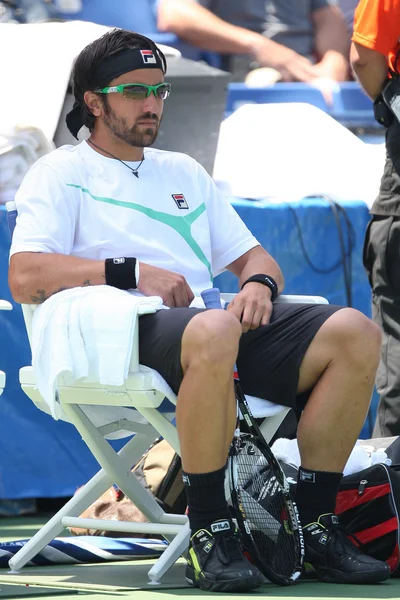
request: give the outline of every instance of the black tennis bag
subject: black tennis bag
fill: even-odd
[[[336,514],[340,515],[340,520],[353,542],[357,545],[367,554],[377,559],[386,561],[390,567],[392,575],[400,576],[398,569],[399,565],[399,521],[398,510],[400,503],[400,464],[389,467],[382,464],[376,464],[360,472],[344,477],[341,484],[336,503]]]
[[[382,464],[377,464],[359,472],[343,477],[338,494],[335,513],[339,515],[341,524],[345,527],[349,538],[367,554],[377,559],[386,561],[390,567],[393,576],[400,577],[399,562],[399,519],[398,512],[400,505],[400,465],[395,465],[388,467]],[[293,467],[282,463],[283,468],[294,490],[298,471]]]

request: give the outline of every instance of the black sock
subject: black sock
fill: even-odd
[[[305,526],[312,522],[317,521],[320,515],[334,512],[337,494],[342,477],[342,473],[319,471],[313,471],[299,467],[296,491],[296,501],[302,525]]]
[[[183,479],[186,491],[188,504],[188,515],[192,534],[203,528],[208,529],[213,522],[220,519],[230,519],[229,511],[225,497],[224,483],[225,477],[225,466],[217,471],[201,474],[191,474],[183,472]]]

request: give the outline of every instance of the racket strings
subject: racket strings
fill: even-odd
[[[237,491],[240,509],[247,524],[250,529],[253,540],[258,550],[258,560],[277,575],[290,578],[298,561],[296,544],[297,540],[294,530],[297,524],[293,522],[288,505],[288,498],[281,484],[276,477],[273,469],[269,464],[261,450],[250,439],[244,442],[242,438],[240,451],[237,455]]]

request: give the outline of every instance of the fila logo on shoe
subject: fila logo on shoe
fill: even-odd
[[[207,542],[203,547],[203,551],[207,553],[208,554],[212,549],[214,545],[213,543],[209,542]]]
[[[212,533],[217,533],[223,531],[229,530],[230,528],[230,522],[227,520],[223,521],[218,521],[214,523],[211,525],[211,529]]]
[[[328,540],[328,536],[325,532],[324,534],[322,534],[319,540],[319,544],[320,543],[324,545],[326,545]]]

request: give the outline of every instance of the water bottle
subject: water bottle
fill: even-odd
[[[211,288],[201,292],[201,296],[207,309],[222,309],[220,295],[220,290],[217,288]]]

